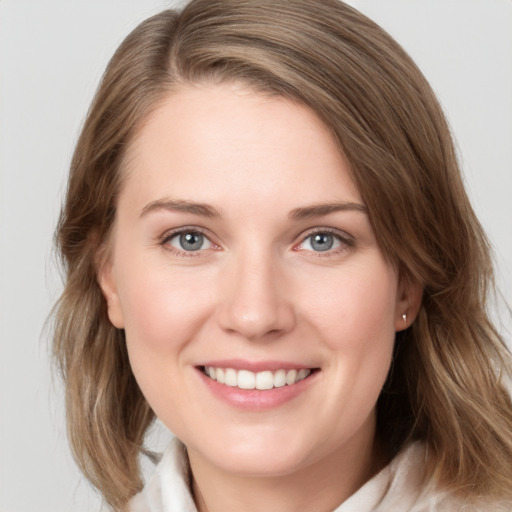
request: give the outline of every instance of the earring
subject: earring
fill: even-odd
[[[407,324],[407,314],[402,314],[402,318],[405,324],[406,322]]]

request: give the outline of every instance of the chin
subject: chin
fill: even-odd
[[[283,476],[291,473],[303,464],[308,458],[305,441],[299,442],[282,433],[272,436],[248,432],[244,435],[236,435],[225,438],[216,437],[211,443],[193,448],[197,456],[208,461],[212,465],[229,473],[235,473],[242,476]]]
[[[231,455],[227,455],[217,462],[217,467],[221,468],[226,472],[239,474],[239,476],[256,477],[276,477],[289,475],[295,471],[301,466],[302,458],[292,454],[286,453],[272,453],[260,451],[258,454],[250,454],[245,452],[242,454],[235,453]]]

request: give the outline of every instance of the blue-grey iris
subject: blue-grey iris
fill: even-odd
[[[204,240],[204,236],[200,233],[196,232],[190,232],[181,234],[179,239],[181,247],[186,251],[196,251],[202,248]]]
[[[326,233],[318,233],[311,236],[311,247],[316,251],[326,251],[332,248],[334,243],[334,238],[332,234]]]

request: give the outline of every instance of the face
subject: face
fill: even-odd
[[[128,152],[108,261],[99,273],[112,324],[124,329],[132,369],[143,393],[159,419],[187,445],[190,455],[225,471],[254,475],[285,474],[371,444],[375,427],[375,404],[390,367],[395,331],[404,327],[402,317],[411,301],[377,245],[363,201],[349,173],[347,165],[326,128],[309,109],[285,99],[261,95],[239,85],[195,86],[172,93],[140,128]]]

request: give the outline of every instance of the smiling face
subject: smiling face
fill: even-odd
[[[192,463],[203,463],[230,472],[255,475],[285,475],[329,459],[346,457],[348,453],[367,453],[375,432],[375,404],[389,369],[396,330],[405,327],[402,318],[411,301],[400,285],[394,268],[386,262],[376,242],[364,203],[330,134],[310,110],[285,99],[261,95],[239,85],[193,86],[173,93],[149,117],[134,138],[127,155],[124,184],[120,194],[109,260],[100,273],[100,282],[109,306],[109,316],[115,327],[124,328],[131,366],[143,393],[159,419],[187,445]]]

